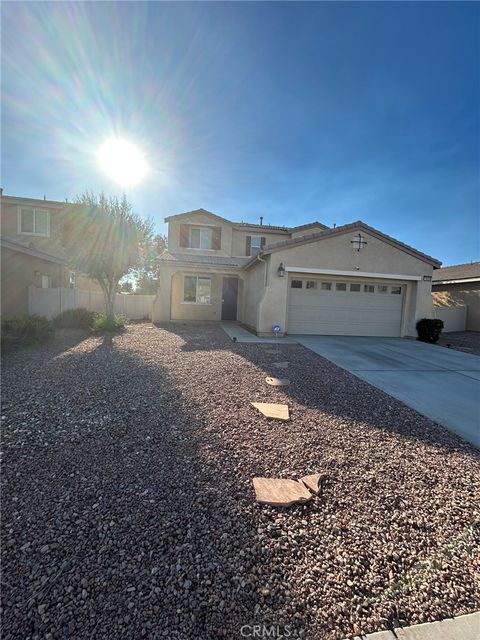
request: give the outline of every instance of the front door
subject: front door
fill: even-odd
[[[237,316],[237,306],[238,284],[238,278],[232,277],[223,277],[222,304],[222,312],[221,316],[222,320],[236,320]]]

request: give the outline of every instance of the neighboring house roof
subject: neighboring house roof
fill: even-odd
[[[62,257],[58,255],[51,254],[37,248],[32,242],[28,243],[22,243],[16,240],[2,236],[0,239],[2,247],[41,259],[59,264],[66,264],[66,260]]]
[[[166,251],[161,256],[160,261],[169,263],[174,262],[206,265],[215,266],[242,267],[249,261],[250,257],[243,258],[239,257],[235,258],[224,256],[204,255],[200,254],[198,255],[175,252],[170,252]]]
[[[455,281],[480,281],[480,261],[476,261],[476,262],[447,266],[433,272],[432,280],[434,284]]]
[[[246,222],[237,222],[229,220],[207,210],[201,208],[192,211],[181,213],[166,217],[164,220],[166,223],[178,219],[195,214],[208,215],[224,223],[230,224],[238,228],[249,228],[271,232],[279,232],[284,234],[288,234],[293,231],[297,231],[319,226],[325,229],[329,228],[317,221],[294,227],[281,226],[265,224],[258,224]]]
[[[356,222],[333,228],[329,228],[318,232],[266,245],[259,255],[267,255],[280,250],[291,247],[314,242],[339,235],[356,231],[363,231],[431,265],[436,268],[441,267],[441,262],[434,258],[415,249],[414,248],[387,235],[361,221]],[[257,256],[255,256],[250,259],[248,264],[253,263]]]
[[[318,221],[314,221],[314,222],[304,224],[293,227],[290,228],[290,231],[295,232],[315,227],[320,227],[323,229],[328,229],[329,227],[323,224]]]
[[[39,206],[40,205],[47,206],[50,208],[62,208],[71,203],[42,199],[23,197],[11,196],[3,194],[1,196],[1,200],[5,202],[15,204],[27,204]]]

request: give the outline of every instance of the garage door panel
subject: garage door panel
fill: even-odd
[[[342,291],[335,291],[335,282],[332,282],[332,289],[328,291],[317,289],[300,289],[290,288],[287,332],[291,334],[346,335],[381,336],[400,336],[400,329],[403,295],[391,293],[391,287],[387,293],[379,293],[376,284],[375,293],[364,292],[363,285],[371,283],[362,283],[362,292]]]

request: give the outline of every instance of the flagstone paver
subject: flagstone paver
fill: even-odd
[[[312,498],[312,494],[308,490],[302,483],[295,480],[286,479],[254,477],[253,484],[255,490],[257,502],[273,506],[287,507],[297,503],[303,503],[308,501]]]
[[[257,409],[264,415],[269,418],[271,418],[285,421],[289,421],[289,409],[287,404],[260,403],[252,402],[251,404]]]

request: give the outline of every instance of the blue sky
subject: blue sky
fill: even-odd
[[[202,207],[234,220],[257,221],[262,214],[266,223],[293,225],[315,220],[338,225],[359,219],[450,264],[479,258],[480,72],[479,3],[23,3],[2,4],[2,185],[7,194],[64,200],[89,189],[118,193],[120,189],[98,170],[96,155],[99,145],[112,134],[123,135],[138,144],[147,155],[151,170],[146,180],[127,192],[138,213],[154,218],[160,231],[164,231],[163,216]]]

